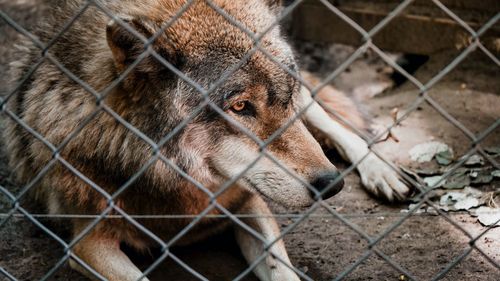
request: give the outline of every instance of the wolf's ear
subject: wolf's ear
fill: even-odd
[[[270,7],[271,11],[275,13],[276,14],[280,14],[283,9],[284,1],[282,0],[265,0],[266,4]]]
[[[125,22],[129,27],[137,32],[131,32],[131,30],[121,23],[115,20],[111,20],[108,24],[106,28],[107,43],[113,55],[116,67],[121,71],[131,64],[145,51],[146,52],[144,39],[148,40],[161,28],[147,19],[127,17],[120,17],[121,21]],[[145,72],[153,71],[162,68],[160,62],[150,56],[142,60],[136,68],[140,71]],[[174,52],[167,46],[163,46],[159,43],[160,39],[156,39],[152,46],[163,58],[169,61],[173,60]],[[144,38],[140,38],[139,33]]]
[[[107,24],[106,31],[107,42],[113,56],[116,66],[121,70],[134,61],[144,50],[144,42],[135,34],[129,30],[120,22],[116,20],[112,20]],[[153,31],[146,27],[143,21],[129,17],[120,17],[120,20],[125,23],[137,32],[147,39],[153,34]]]

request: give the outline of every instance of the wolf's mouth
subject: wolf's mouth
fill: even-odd
[[[245,177],[240,178],[244,180],[246,184],[247,184],[254,190],[261,195],[270,200],[284,206],[284,205],[273,198],[272,198],[260,190],[254,182],[248,177],[244,176]]]
[[[282,207],[288,208],[292,207],[291,205],[285,203],[272,197],[260,190],[261,189],[257,187],[258,185],[253,182],[252,181],[249,177],[245,176],[241,178],[241,179],[245,181],[246,184],[248,184],[248,186],[254,190],[259,194],[277,204]],[[293,207],[297,207],[298,206],[294,206]]]

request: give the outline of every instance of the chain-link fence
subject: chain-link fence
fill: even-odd
[[[282,238],[296,229],[302,222],[311,218],[318,209],[324,209],[327,214],[322,216],[338,220],[365,240],[366,247],[363,253],[335,276],[331,276],[330,280],[340,280],[347,277],[373,255],[377,256],[399,272],[401,280],[421,280],[414,274],[376,246],[385,239],[425,204],[434,208],[439,215],[468,237],[469,241],[467,248],[432,277],[433,281],[441,279],[472,252],[478,253],[497,270],[500,270],[499,262],[476,246],[476,242],[487,234],[496,223],[477,234],[472,234],[447,213],[442,211],[429,197],[432,191],[464,164],[471,155],[479,154],[496,169],[500,169],[497,160],[482,148],[481,142],[500,126],[500,118],[479,134],[475,134],[452,115],[428,94],[429,90],[441,80],[474,51],[483,52],[495,65],[500,66],[499,58],[482,44],[481,36],[498,23],[500,16],[498,12],[476,31],[438,0],[431,2],[469,33],[469,42],[457,57],[426,83],[422,83],[399,65],[385,52],[374,44],[372,39],[415,1],[410,0],[402,1],[381,21],[368,31],[364,29],[329,1],[319,0],[333,16],[339,18],[358,32],[363,39],[363,43],[341,64],[317,85],[313,85],[299,74],[293,61],[288,61],[284,54],[288,49],[287,45],[271,46],[282,42],[270,41],[269,37],[275,37],[275,27],[292,14],[303,1],[291,1],[282,9],[275,7],[273,1],[249,1],[254,5],[205,0],[173,1],[176,12],[166,16],[167,20],[158,24],[157,28],[150,28],[149,24],[139,26],[134,20],[115,13],[116,8],[106,1],[87,0],[76,2],[72,16],[66,19],[53,34],[45,33],[41,36],[30,32],[18,23],[5,11],[0,10],[0,17],[10,27],[27,38],[31,45],[29,54],[34,54],[30,61],[26,60],[21,76],[5,96],[0,97],[1,113],[13,127],[11,134],[18,135],[21,149],[38,149],[47,159],[44,166],[30,171],[19,171],[29,169],[31,162],[41,161],[37,155],[30,155],[22,165],[12,167],[15,172],[30,176],[22,179],[22,186],[17,193],[0,185],[0,194],[7,199],[12,208],[1,216],[0,228],[14,218],[24,217],[41,229],[64,248],[64,254],[59,260],[40,280],[50,280],[69,260],[73,261],[75,267],[82,268],[96,279],[105,280],[114,274],[117,280],[123,280],[123,274],[137,272],[124,268],[111,269],[114,265],[112,260],[105,264],[105,272],[99,264],[89,264],[99,259],[89,253],[79,250],[99,228],[103,221],[118,220],[127,227],[133,237],[140,237],[154,247],[159,248],[160,253],[150,265],[141,270],[140,277],[129,275],[125,278],[144,279],[163,262],[169,258],[187,271],[196,279],[209,280],[172,252],[171,248],[197,232],[211,232],[213,220],[224,220],[225,224],[232,223],[243,232],[239,240],[254,241],[249,247],[261,250],[250,256],[242,249],[249,263],[247,268],[238,274],[233,280],[242,280],[249,277],[254,270],[263,281],[267,264],[269,271],[281,270],[283,275],[270,280],[294,280],[295,276],[304,280],[313,280],[303,268],[295,267],[280,250]],[[333,116],[366,142],[369,151],[358,158],[325,186],[319,186],[303,176],[298,169],[292,169],[270,149],[306,115],[316,104],[313,100],[296,108],[293,115],[264,137],[243,119],[234,118],[235,113],[253,114],[255,107],[245,101],[227,105],[219,103],[214,97],[221,94],[222,89],[231,93],[224,97],[228,102],[232,93],[242,89],[228,89],[228,82],[234,84],[235,74],[246,67],[255,56],[262,56],[267,62],[266,67],[279,68],[278,75],[285,77],[290,85],[278,85],[286,88],[288,92],[298,92],[299,84],[308,89],[313,98],[325,87],[368,50],[374,53],[418,88],[418,95],[403,114],[397,117],[393,124],[375,136],[370,136],[355,126],[343,115],[320,100],[316,101]],[[441,179],[430,186],[426,186],[420,178],[414,178],[403,172],[383,155],[371,147],[418,109],[422,104],[428,104],[469,138],[471,149],[448,169]],[[418,203],[413,205],[408,212],[400,215],[395,222],[376,235],[369,234],[352,221],[349,215],[341,214],[323,198],[335,188],[341,180],[356,169],[360,163],[373,156],[379,159],[414,189]],[[178,22],[186,23],[194,15],[189,11],[201,7],[210,14],[203,15],[210,24],[214,12],[234,29],[222,32],[232,41],[231,32],[239,31],[246,44],[242,56],[233,56],[229,67],[218,73],[217,62],[212,60],[207,63],[214,67],[213,73],[205,73],[205,81],[196,78],[196,69],[185,73],[181,65],[190,63],[188,58],[179,58],[174,62],[170,53],[155,47],[158,42],[169,46],[164,37]],[[245,205],[245,200],[238,199],[236,203],[227,204],[231,192],[245,180],[250,187],[254,182],[246,176],[263,161],[286,174],[286,178],[305,186],[315,200],[303,211],[285,216],[293,221],[283,228],[276,237],[263,230],[265,226],[274,224],[274,219],[283,215],[269,212],[266,207],[244,213],[231,204]],[[79,58],[67,58],[60,50],[52,51],[59,44],[64,44],[61,40],[73,26],[78,24],[84,14],[88,12],[98,12],[109,21],[108,30],[115,28],[117,32],[126,32],[119,40],[129,40],[122,46],[113,45],[113,35],[108,35],[108,43],[117,49],[111,50],[115,58],[122,59],[118,64],[122,69],[116,74],[118,78],[98,89],[93,87],[89,77],[81,77],[84,72],[66,63],[86,59],[90,65],[97,59],[83,55]],[[186,149],[194,150],[211,142],[212,136],[200,132],[196,140],[180,140],[180,136],[187,130],[202,129],[189,127],[199,122],[200,116],[219,120],[237,132],[233,134],[251,143],[258,153],[252,154],[246,153],[244,144],[233,141],[232,145],[241,146],[240,155],[233,155],[224,161],[238,172],[227,175],[215,189],[197,180],[198,174],[211,171],[194,171],[180,165],[174,154],[167,150],[183,141]],[[86,96],[80,99],[87,101],[91,99],[94,106],[90,109],[76,106],[75,110],[86,111],[75,127],[61,128],[62,134],[54,144],[53,138],[33,126],[39,120],[32,120],[29,116],[53,115],[57,118],[73,118],[39,108],[41,115],[31,115],[18,107],[8,106],[22,102],[37,103],[33,100],[19,101],[24,93],[36,87],[34,78],[44,64],[49,64],[57,77],[48,79],[61,79],[84,90]],[[178,120],[170,120],[168,132],[154,127],[147,132],[140,129],[124,108],[112,106],[115,90],[130,82],[131,76],[138,85],[146,79],[147,83],[168,83],[152,76],[140,76],[136,70],[140,69],[144,75],[146,66],[161,72],[164,80],[175,81],[177,91],[189,91],[195,103],[189,111],[180,112],[189,105],[180,103],[167,106],[161,110],[176,111]],[[134,163],[125,162],[117,164],[132,165],[132,167],[115,167],[121,171],[127,170],[125,179],[112,174],[106,175],[104,180],[87,171],[86,166],[78,162],[78,157],[67,159],[66,154],[70,145],[71,153],[78,154],[76,148],[87,149],[82,142],[75,147],[74,140],[90,139],[89,130],[103,114],[117,122],[102,126],[120,126],[124,132],[121,138],[133,134],[135,139],[126,139],[128,143],[140,143],[141,154],[136,156],[143,159]],[[152,179],[147,176],[154,168],[171,176],[178,182],[189,182],[189,187],[201,191],[203,195],[172,200],[193,200],[203,206],[199,211],[182,213],[152,212],[148,206],[137,208],[124,205],[121,199],[125,196],[144,196],[146,201],[163,197],[150,190],[136,192],[138,185],[147,185]],[[62,180],[73,181],[74,186],[85,186],[92,189],[86,193],[73,191],[78,196],[89,196],[104,204],[97,214],[87,212],[85,206],[72,207],[73,213],[32,214],[21,201],[34,189],[47,184],[45,180],[54,178],[59,173]],[[234,11],[246,13],[237,6],[261,9],[263,5],[271,5],[269,9],[260,11],[268,14],[273,13],[273,23],[257,29],[248,26]],[[73,222],[85,221],[68,243],[40,220],[45,218],[73,219]],[[147,220],[152,220],[156,224],[175,224],[182,219],[181,227],[166,240],[162,235],[154,231],[155,227]],[[48,192],[49,209],[58,209],[54,202],[73,195],[58,194],[55,186],[53,191]],[[88,36],[99,35],[94,26],[86,26],[80,35],[83,43]],[[21,279],[0,264],[0,274],[9,281]],[[106,173],[114,170],[96,156],[94,166]],[[128,153],[122,150],[114,155],[111,146],[108,151],[98,151],[94,154],[108,154],[112,157]],[[137,103],[142,97],[126,96],[121,102]],[[199,34],[208,45],[212,44],[211,38],[219,34]],[[141,108],[146,123],[155,123],[152,119],[161,117],[149,115]],[[101,138],[112,137],[103,132],[92,132]],[[135,52],[133,57],[122,57],[129,55],[122,52],[123,47],[129,52]],[[94,244],[92,249],[99,253],[99,244]],[[123,262],[123,257],[110,255],[118,261]],[[183,34],[177,34],[175,40],[182,41]],[[144,85],[144,91],[152,90],[151,85]],[[107,180],[113,181],[116,177],[117,181],[109,187]],[[131,42],[140,44],[140,48],[135,49]],[[220,49],[215,52],[228,52],[233,50]],[[101,42],[105,46],[93,46],[99,48],[107,47],[106,42]],[[7,153],[24,153],[21,151],[7,151]],[[45,92],[52,91],[50,87],[40,91]],[[203,126],[215,126],[207,121]],[[188,49],[190,42],[182,42]],[[137,214],[126,210],[140,210]],[[66,106],[72,106],[71,101],[66,101]],[[146,108],[156,113],[157,108]],[[275,265],[269,266],[270,257]],[[109,75],[96,73],[96,77]],[[129,266],[125,261],[119,266]],[[219,270],[224,271],[224,265],[220,265]],[[99,26],[104,33],[106,26]],[[158,106],[163,106],[162,101],[158,101]],[[146,124],[140,128],[151,128]],[[234,168],[242,163],[246,166]],[[201,65],[208,62],[196,61]],[[169,3],[163,8],[169,10]],[[46,122],[47,127],[55,125]],[[7,143],[9,149],[15,147]],[[121,142],[124,148],[130,147]],[[60,97],[68,100],[72,97]],[[156,137],[150,134],[156,131]]]

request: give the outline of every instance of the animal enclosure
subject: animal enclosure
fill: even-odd
[[[152,36],[147,39],[111,12],[98,0],[81,1],[80,7],[53,38],[44,41],[33,34],[33,30],[46,16],[53,1],[37,0],[0,1],[0,129],[3,134],[6,120],[17,123],[26,135],[38,139],[51,153],[52,159],[23,186],[14,181],[15,167],[7,167],[7,144],[3,142],[0,151],[0,280],[88,280],[84,276],[69,268],[68,260],[76,260],[98,279],[104,279],[74,254],[73,247],[102,220],[123,220],[154,240],[158,246],[144,252],[137,252],[124,245],[123,249],[150,280],[257,280],[252,271],[271,254],[267,251],[255,262],[247,265],[230,230],[201,242],[181,247],[176,242],[195,228],[201,219],[223,220],[254,232],[244,222],[249,215],[227,210],[218,203],[217,198],[242,177],[258,159],[239,175],[229,178],[215,194],[196,181],[159,151],[192,121],[194,114],[179,122],[173,130],[156,141],[123,118],[106,103],[106,96],[125,79],[123,75],[102,91],[97,91],[50,53],[57,40],[90,9],[98,9],[140,39],[144,47],[137,59],[124,73],[130,73],[143,59],[152,58],[170,73],[195,89],[203,99],[196,109],[211,108],[260,147],[259,157],[268,158],[294,177],[298,177],[293,170],[275,160],[265,148],[303,115],[300,111],[268,139],[260,139],[207,98],[215,91],[255,53],[264,56],[310,90],[313,97],[324,87],[332,85],[363,105],[371,128],[357,128],[334,110],[328,110],[346,127],[367,142],[370,152],[391,167],[413,190],[412,196],[400,202],[386,202],[366,193],[355,168],[362,162],[347,163],[333,150],[325,149],[325,153],[341,172],[346,187],[337,195],[328,199],[318,199],[309,207],[300,209],[288,208],[269,201],[270,208],[281,229],[281,235],[265,246],[267,250],[280,239],[284,240],[292,264],[290,268],[303,280],[500,280],[500,82],[498,78],[500,63],[500,7],[497,1],[353,1],[303,0],[287,1],[274,24],[263,33],[255,33],[210,0],[190,0]],[[8,107],[42,64],[49,64],[83,89],[95,101],[97,110],[88,115],[87,122],[100,113],[112,116],[117,124],[135,135],[153,151],[149,160],[121,185],[115,193],[107,192],[64,158],[60,151],[88,125],[83,123],[59,144],[52,144],[45,136],[28,125],[24,118]],[[158,37],[192,6],[201,1],[254,41],[252,49],[207,88],[197,83],[150,47]],[[145,215],[124,212],[114,200],[129,188],[158,160],[205,192],[210,206],[199,214],[175,214]],[[69,214],[52,214],[29,198],[29,194],[56,165],[61,165],[106,199],[105,211],[96,215]],[[275,25],[281,25],[293,48],[300,67],[316,75],[321,82],[314,86],[304,80],[297,70],[277,60],[260,42]],[[7,78],[11,73],[8,64],[18,56],[16,49],[21,39],[31,41],[40,54],[19,82],[10,83]],[[162,240],[140,222],[149,219],[168,221],[188,220],[189,224],[168,241]],[[92,223],[74,238],[68,236],[68,219],[88,219]],[[309,189],[319,198],[329,190],[319,191],[309,184]],[[215,208],[220,214],[210,214]]]

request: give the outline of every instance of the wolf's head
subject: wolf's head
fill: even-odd
[[[167,133],[183,120],[192,118],[176,137],[175,148],[175,160],[194,178],[203,183],[215,182],[219,184],[229,179],[239,177],[238,184],[253,191],[257,191],[271,199],[288,206],[304,206],[314,203],[311,186],[320,191],[330,187],[323,197],[328,197],[338,192],[342,185],[336,169],[325,156],[320,146],[297,115],[297,96],[300,90],[300,83],[282,67],[297,73],[297,68],[291,48],[283,39],[275,22],[277,18],[277,4],[262,0],[239,1],[225,0],[212,1],[213,5],[203,1],[195,1],[185,9],[186,1],[169,1],[151,0],[134,14],[120,18],[145,38],[149,38],[158,32],[164,24],[170,24],[150,46],[165,60],[161,62],[151,54],[138,64],[123,83],[125,89],[140,95],[152,95],[158,99],[157,107],[168,114],[165,127],[157,130]],[[107,28],[107,38],[117,72],[122,72],[134,62],[144,50],[144,42],[117,21],[111,21]],[[165,66],[165,61],[183,73],[182,78]],[[265,51],[255,50],[256,44]],[[184,8],[181,15],[175,14]]]

